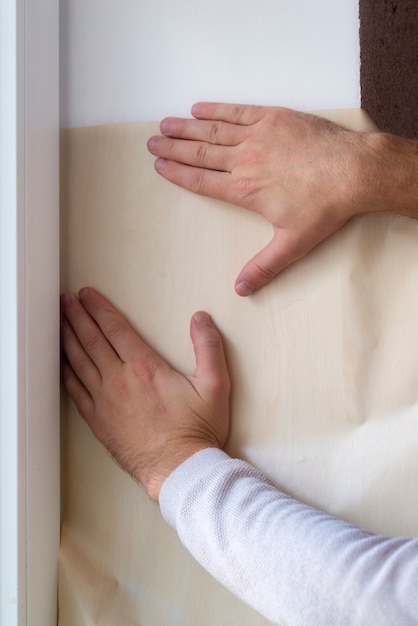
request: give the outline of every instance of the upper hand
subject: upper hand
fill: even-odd
[[[207,103],[199,103],[192,108],[193,119],[165,118],[159,127],[164,136],[152,137],[148,142],[148,148],[157,158],[155,168],[164,177],[174,183],[197,193],[226,201],[261,214],[273,225],[273,240],[244,266],[237,279],[235,287],[238,295],[248,295],[267,283],[284,268],[302,257],[321,241],[337,230],[351,217],[364,209],[360,189],[367,167],[363,137],[367,133],[354,133],[324,119],[283,108]]]
[[[192,376],[184,376],[172,368],[147,345],[114,307],[95,290],[88,288],[80,291],[79,298],[73,294],[64,294],[61,299],[61,332],[64,357],[62,365],[62,377],[65,388],[97,438],[106,446],[122,467],[143,484],[151,498],[157,501],[160,488],[165,479],[174,469],[195,452],[208,447],[224,447],[229,429],[229,379],[220,336],[207,314],[200,311],[193,316],[190,329],[196,358],[196,369]]]

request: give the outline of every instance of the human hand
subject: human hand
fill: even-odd
[[[65,388],[95,435],[106,447],[124,469],[141,482],[152,499],[158,500],[159,490],[166,477],[179,465],[195,452],[208,447],[223,447],[227,439],[229,427],[229,379],[220,335],[205,312],[195,313],[191,321],[190,331],[196,358],[196,369],[192,376],[184,376],[172,368],[146,344],[106,298],[90,287],[80,290],[79,297],[70,293],[61,295],[61,333],[64,356],[62,363],[62,377]]]
[[[157,172],[173,183],[199,194],[223,200],[261,214],[273,225],[273,240],[244,266],[236,280],[235,287],[238,294],[244,296],[249,295],[273,279],[281,270],[304,256],[315,246],[338,229],[355,214],[368,209],[363,193],[367,182],[367,133],[355,133],[321,118],[283,108],[209,103],[198,103],[191,108],[194,119],[165,118],[159,127],[164,136],[152,137],[148,142],[148,150],[158,158],[154,164]]]

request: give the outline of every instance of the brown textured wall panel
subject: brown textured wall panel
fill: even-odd
[[[371,116],[381,130],[417,139],[418,137],[418,0],[359,0],[360,24],[361,74],[361,105]]]

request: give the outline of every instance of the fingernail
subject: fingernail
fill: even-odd
[[[191,109],[192,114],[197,116],[202,112],[202,108],[201,103],[197,103],[193,105]]]
[[[193,317],[194,321],[198,324],[207,324],[211,322],[211,318],[210,317],[206,312],[200,311],[196,313],[195,313]]]
[[[159,138],[157,137],[152,137],[148,140],[147,145],[149,149],[153,149],[157,146],[159,142]]]
[[[256,287],[250,283],[246,281],[240,281],[236,286],[236,291],[238,295],[243,296],[247,296],[252,294],[256,291]]]
[[[158,158],[155,162],[155,168],[158,170],[162,170],[164,169],[167,162],[166,159],[160,158]]]
[[[160,124],[160,128],[161,132],[165,134],[170,132],[172,128],[172,123],[170,119],[164,119]]]
[[[82,288],[79,292],[79,299],[84,302],[90,297],[91,293],[89,288]]]
[[[61,306],[65,307],[67,305],[73,300],[73,294],[68,292],[64,292],[66,293],[61,294],[60,298],[60,302]]]

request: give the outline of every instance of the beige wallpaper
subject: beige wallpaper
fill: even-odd
[[[158,129],[152,122],[69,130],[62,134],[62,210],[63,287],[75,290],[89,284],[103,291],[124,312],[139,331],[172,364],[186,373],[193,369],[193,354],[187,328],[193,311],[206,308],[225,337],[232,382],[232,429],[227,452],[245,459],[266,472],[284,490],[310,504],[376,532],[418,535],[418,471],[416,406],[418,402],[416,324],[418,309],[418,228],[415,221],[396,216],[370,215],[354,220],[255,296],[243,300],[234,294],[234,279],[243,265],[270,237],[270,226],[258,216],[232,206],[202,198],[170,185],[156,174],[144,142]],[[268,622],[225,591],[190,557],[142,489],[111,460],[69,403],[63,415],[63,485],[64,513],[60,567],[60,626],[114,625],[157,626],[261,626]],[[359,129],[371,128],[371,122],[358,109],[328,113],[343,123]]]

